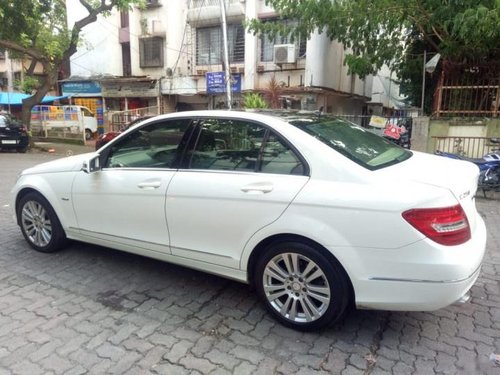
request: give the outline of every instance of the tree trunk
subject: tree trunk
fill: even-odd
[[[56,83],[57,79],[57,71],[49,67],[44,66],[44,69],[47,73],[43,82],[41,86],[37,90],[35,94],[29,97],[22,100],[22,114],[21,116],[23,125],[28,129],[29,143],[29,147],[33,148],[34,144],[31,131],[31,111],[34,106],[41,103],[41,102],[52,86]]]

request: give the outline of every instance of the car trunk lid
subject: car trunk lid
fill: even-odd
[[[479,173],[478,167],[472,163],[466,161],[458,160],[417,152],[413,152],[412,157],[398,164],[379,170],[380,173],[390,175],[389,177],[396,180],[403,179],[443,188],[451,191],[454,196],[461,205],[467,216],[472,231],[474,231],[477,212],[474,199],[477,189],[477,184]]]

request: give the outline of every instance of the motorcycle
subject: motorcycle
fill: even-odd
[[[486,191],[500,191],[500,150],[494,151],[478,159],[468,157],[438,150],[436,153],[438,155],[455,159],[464,160],[474,163],[479,167],[480,171],[478,182],[478,187],[483,189],[483,193]],[[496,138],[492,138],[490,143],[500,143],[500,139]]]

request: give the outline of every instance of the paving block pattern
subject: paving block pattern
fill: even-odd
[[[479,199],[478,206],[489,228],[488,249],[480,278],[471,291],[472,302],[432,312],[416,312],[354,311],[338,326],[316,333],[302,333],[285,328],[270,318],[252,290],[245,285],[161,262],[82,243],[73,243],[64,251],[54,254],[40,254],[30,249],[13,220],[8,205],[8,193],[20,170],[58,156],[32,152],[25,155],[0,152],[0,374],[284,374],[500,374],[500,368],[489,361],[489,355],[500,351],[500,201]]]

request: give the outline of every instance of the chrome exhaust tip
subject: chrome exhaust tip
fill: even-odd
[[[466,303],[470,301],[471,297],[470,293],[468,292],[465,293],[465,294],[460,297],[457,301],[455,301],[454,305],[461,305]]]

